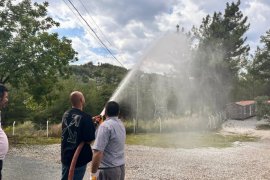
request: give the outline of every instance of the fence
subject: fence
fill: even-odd
[[[50,121],[46,121],[45,125],[44,123],[34,124],[33,122],[29,121],[27,121],[23,123],[18,123],[15,121],[11,124],[13,125],[6,126],[4,129],[8,136],[31,136],[50,137],[60,137],[61,135],[61,124],[51,124]]]
[[[208,123],[207,125],[208,129],[210,129],[211,130],[220,128],[220,127],[225,120],[226,122],[226,113],[224,112],[217,112],[217,113],[209,115],[208,119]]]

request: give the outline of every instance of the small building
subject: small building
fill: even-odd
[[[227,118],[234,119],[236,119],[243,120],[256,115],[256,102],[253,100],[247,100],[245,101],[241,101],[227,104],[226,107],[226,114]]]

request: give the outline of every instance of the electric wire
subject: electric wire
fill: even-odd
[[[73,10],[68,4],[69,3],[65,2],[65,0],[62,0],[70,10],[73,14],[80,22],[84,27],[84,23],[82,21]]]
[[[109,53],[121,66],[125,68],[125,67],[113,54],[110,50],[104,43],[97,34],[94,30],[85,19],[74,5],[70,0],[68,0],[68,1],[79,15],[81,18],[86,24],[94,34],[98,40]]]
[[[114,46],[108,39],[99,26],[95,21],[94,19],[90,14],[90,13],[86,7],[82,0],[79,0],[84,9],[86,13],[87,14],[88,14],[91,19],[96,26],[97,28],[100,32],[103,37],[109,44],[110,45],[115,48],[119,53],[120,51],[120,59],[121,57],[121,60],[123,55],[121,55],[122,54],[124,53],[119,49],[120,48],[114,47]],[[92,12],[94,12],[93,10]],[[88,6],[89,8],[89,5]]]
[[[79,0],[79,1],[83,7],[86,13],[87,15],[88,13],[88,15],[96,26],[106,41],[112,46],[114,46],[112,44],[108,39],[99,26],[95,21],[93,17],[92,17],[87,9],[84,4],[81,0]]]
[[[66,0],[62,0],[70,10],[77,19],[78,19],[84,28],[85,25],[80,18],[67,3],[67,2],[64,1]],[[88,28],[85,28],[88,33],[89,31],[89,33],[93,38],[97,40],[98,43],[102,46],[102,45],[98,40],[92,33]]]

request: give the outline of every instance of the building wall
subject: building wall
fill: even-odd
[[[246,105],[246,106],[239,105],[235,103],[229,103],[231,104],[227,104],[226,108],[226,112],[227,118],[234,119],[238,119],[242,120],[256,115],[255,111],[256,109],[255,104]]]

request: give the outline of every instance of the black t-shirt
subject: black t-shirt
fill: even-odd
[[[94,125],[92,121],[92,117],[78,109],[73,108],[65,112],[62,118],[62,128],[61,151],[61,161],[64,165],[69,166],[70,166],[73,156],[78,146],[81,142],[89,142],[94,140],[95,138],[95,129]],[[83,147],[77,161],[76,166],[76,167],[80,167],[84,165],[85,165],[92,160],[92,150],[90,145],[86,143]]]

